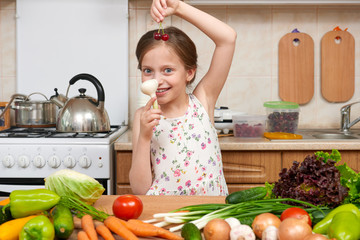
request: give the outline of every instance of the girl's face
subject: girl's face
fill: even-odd
[[[190,70],[186,70],[183,63],[179,57],[169,47],[164,44],[160,44],[147,52],[144,56],[141,64],[142,78],[142,82],[152,79],[156,79],[159,84],[156,94],[159,105],[164,105],[168,103],[175,102],[175,103],[186,102],[186,87],[188,82],[194,77],[195,69]]]

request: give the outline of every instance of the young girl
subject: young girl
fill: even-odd
[[[197,67],[197,55],[195,45],[185,33],[174,27],[163,29],[170,38],[157,40],[153,37],[157,30],[150,31],[143,35],[138,44],[136,52],[142,74],[142,82],[152,79],[158,80],[158,88],[155,97],[149,100],[145,106],[137,110],[134,117],[132,142],[133,150],[132,166],[129,174],[131,187],[134,194],[161,195],[227,195],[228,191],[223,173],[222,158],[216,131],[214,127],[214,110],[217,99],[226,81],[231,64],[235,47],[236,33],[232,28],[215,18],[179,0],[153,0],[151,11],[152,18],[159,23],[163,21],[165,17],[173,15],[180,17],[194,25],[207,35],[216,44],[209,70],[204,76],[191,94],[186,94],[187,85],[194,81]],[[156,99],[160,109],[151,108]]]

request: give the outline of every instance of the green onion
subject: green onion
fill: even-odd
[[[234,217],[238,219],[243,219],[246,217],[254,217],[263,213],[272,213],[278,216],[286,209],[294,206],[282,202],[291,202],[300,204],[309,208],[303,208],[309,213],[316,210],[322,211],[328,207],[318,207],[307,202],[289,198],[281,198],[277,199],[269,199],[249,201],[235,204],[203,204],[186,206],[167,213],[157,213],[152,216],[159,221],[154,225],[163,227],[172,224],[181,224],[168,229],[173,232],[180,230],[186,222],[192,222],[200,229],[204,228],[207,223],[211,220],[217,218],[225,219],[230,217]],[[148,221],[154,221],[154,218]],[[159,220],[163,218],[163,221]]]
[[[110,215],[102,211],[101,211],[90,205],[85,203],[82,201],[74,197],[68,196],[61,196],[61,198],[60,203],[64,205],[73,211],[76,215],[76,216],[80,218],[85,215],[88,214],[93,217],[93,219],[101,221],[103,221]]]

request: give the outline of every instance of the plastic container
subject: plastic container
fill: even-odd
[[[266,107],[267,116],[266,129],[267,132],[279,132],[292,133],[296,133],[298,128],[299,114],[300,110],[298,104],[293,102],[277,101],[270,101],[264,103],[264,107]]]
[[[262,138],[265,128],[266,120],[266,116],[264,115],[233,115],[233,129],[234,135],[235,137],[246,138]]]

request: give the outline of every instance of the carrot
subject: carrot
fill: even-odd
[[[127,223],[137,225],[139,226],[137,227],[143,231],[146,229],[153,229],[150,231],[154,231],[157,233],[156,236],[166,239],[177,240],[182,240],[183,238],[174,233],[170,232],[170,231],[160,227],[158,227],[152,224],[143,222],[143,221],[136,219],[131,219],[127,221],[129,222]]]
[[[114,216],[110,216],[104,220],[104,222],[105,226],[109,228],[110,230],[126,240],[138,240],[138,239],[135,234],[125,227],[125,225],[120,221],[119,221],[120,219]]]
[[[158,235],[158,233],[157,229],[150,227],[145,227],[141,224],[139,224],[135,222],[128,220],[130,221],[124,221],[120,219],[125,226],[127,228],[137,236],[140,237],[154,237]]]
[[[79,231],[77,235],[77,239],[80,240],[90,240],[88,236],[85,231]]]
[[[108,227],[104,226],[106,225],[101,224],[97,226],[96,225],[96,230],[98,234],[102,236],[105,240],[115,240],[115,239],[112,234]]]
[[[84,231],[85,231],[88,236],[90,240],[98,240],[98,236],[96,231],[95,228],[93,219],[90,215],[86,214],[81,219],[81,226]]]
[[[8,204],[9,202],[10,204],[10,198],[7,198],[1,201],[0,202],[0,206],[4,206]]]

